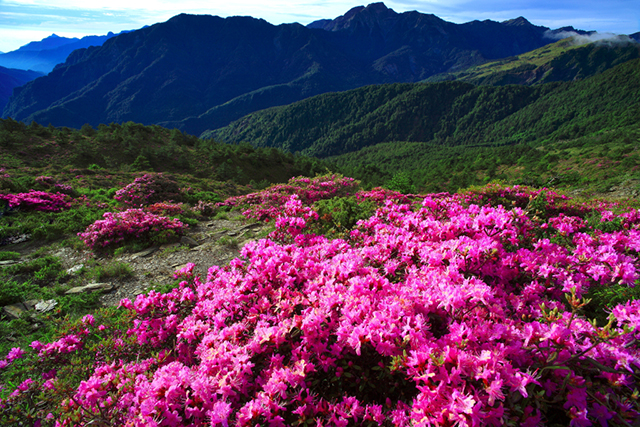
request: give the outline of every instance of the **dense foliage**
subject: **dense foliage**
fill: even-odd
[[[183,195],[178,183],[170,177],[160,174],[146,174],[135,179],[132,183],[117,191],[115,195],[115,199],[124,204],[137,207],[149,205],[160,202],[168,201],[177,202],[182,201]]]
[[[290,196],[295,195],[303,202],[308,204],[316,201],[349,195],[355,192],[358,182],[351,178],[334,175],[325,175],[313,178],[301,177],[295,177],[290,179],[287,184],[278,184],[261,191],[231,198],[219,204],[220,206],[237,207],[250,207],[242,213],[247,217],[262,220],[274,219]]]
[[[4,202],[10,210],[21,210],[26,211],[30,210],[54,212],[69,208],[71,204],[67,201],[68,197],[64,194],[60,193],[52,193],[41,191],[33,191],[33,190],[27,193],[7,194],[0,194],[0,202]]]
[[[638,123],[640,111],[635,100],[640,94],[639,60],[633,60],[582,81],[534,86],[477,87],[461,82],[444,82],[439,84],[391,85],[370,86],[343,93],[326,94],[287,106],[255,113],[232,125],[208,134],[229,141],[243,141],[259,146],[277,146],[288,150],[323,156],[332,155],[341,172],[359,179],[367,186],[389,185],[398,173],[410,175],[406,186],[423,191],[453,191],[474,184],[482,184],[498,179],[538,186],[548,185],[593,190],[603,192],[630,179],[638,179]]]
[[[578,204],[554,192],[494,185],[459,194],[440,193],[417,197],[380,189],[321,200],[308,196],[308,188],[315,185],[331,190],[345,187],[349,179],[322,177],[312,180],[297,179],[281,192],[272,188],[243,200],[263,206],[262,219],[272,218],[276,228],[269,238],[246,244],[240,257],[224,267],[211,267],[206,278],[195,276],[192,263],[175,273],[180,285],[168,293],[151,292],[132,301],[123,300],[117,316],[86,316],[49,343],[34,342],[30,348],[12,349],[2,363],[6,370],[17,364],[29,367],[2,402],[0,418],[9,423],[30,402],[44,402],[29,412],[29,417],[45,425],[234,425],[570,425],[574,426],[634,424],[640,417],[637,389],[640,382],[639,304],[635,290],[626,301],[611,303],[601,290],[632,288],[640,280],[640,212],[605,203]],[[336,202],[351,198],[379,206],[375,213],[335,239],[316,233],[331,216],[317,214],[317,204],[334,200],[334,214],[353,205]],[[273,196],[284,201],[279,210],[271,209]],[[79,369],[82,361],[91,363],[89,369]],[[78,380],[75,386],[67,380],[70,375]]]
[[[321,157],[347,153],[383,142],[407,141],[430,142],[442,145],[499,145],[570,138],[614,128],[623,128],[637,123],[639,113],[635,101],[640,88],[639,60],[632,60],[585,80],[567,83],[553,83],[532,87],[514,85],[501,87],[475,86],[460,82],[444,82],[436,84],[398,84],[366,87],[346,92],[322,95],[287,106],[254,113],[231,125],[210,134],[223,140],[248,142],[257,146],[273,146]]]

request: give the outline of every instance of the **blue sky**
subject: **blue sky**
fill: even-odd
[[[13,50],[31,41],[39,40],[54,33],[60,36],[78,37],[130,30],[164,21],[180,13],[207,14],[223,16],[246,15],[264,19],[274,24],[297,22],[304,24],[323,18],[334,18],[343,14],[353,7],[368,4],[367,2],[336,0],[309,0],[305,1],[287,0],[237,0],[231,1],[209,0],[158,0],[154,1],[108,0],[0,0],[0,51],[5,52]],[[621,34],[630,34],[640,31],[640,0],[394,0],[384,4],[398,12],[416,10],[423,13],[432,13],[447,21],[458,23],[487,19],[499,21],[523,16],[534,24],[555,28],[570,25],[580,29]]]

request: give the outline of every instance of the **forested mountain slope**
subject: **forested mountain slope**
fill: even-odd
[[[640,60],[632,60],[585,80],[574,82],[545,84],[531,87],[515,85],[498,87],[473,85],[458,81],[432,84],[402,84],[370,86],[342,93],[325,94],[287,106],[256,112],[224,128],[204,134],[228,142],[247,142],[257,146],[272,146],[320,157],[330,156],[356,151],[364,147],[383,142],[405,141],[428,142],[449,146],[486,144],[499,145],[550,139],[563,139],[603,130],[636,124],[640,118]]]
[[[0,66],[0,110],[5,106],[13,91],[13,88],[24,85],[25,83],[43,75],[42,73],[36,71],[7,68]]]
[[[175,127],[193,134],[221,127],[251,112],[273,106],[286,104],[321,93],[346,90],[370,84],[420,81],[434,74],[464,68],[494,59],[520,54],[552,42],[549,28],[532,25],[523,18],[503,22],[475,21],[464,24],[449,23],[435,16],[416,12],[397,13],[380,3],[353,9],[343,17],[306,28],[298,24],[273,25],[250,17],[223,18],[212,16],[179,15],[165,22],[112,38],[99,47],[76,51],[61,65],[44,78],[27,84],[12,97],[2,115],[28,123],[32,121],[79,128],[86,123],[96,126],[100,123],[131,121]]]

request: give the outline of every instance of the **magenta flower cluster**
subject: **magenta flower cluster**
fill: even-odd
[[[56,212],[69,208],[71,204],[70,199],[67,195],[58,192],[54,193],[32,190],[27,193],[5,194],[0,194],[0,200],[4,200],[10,208],[15,209],[17,208],[24,211],[33,211]]]
[[[161,173],[149,173],[135,179],[132,183],[117,191],[115,195],[115,199],[131,207],[138,207],[147,206],[159,202],[177,202],[181,201],[183,197],[182,192],[177,182],[169,177]]]
[[[597,325],[581,315],[588,289],[620,284],[632,286],[639,280],[640,222],[637,211],[619,215],[603,210],[603,218],[623,218],[626,227],[616,232],[595,231],[580,218],[564,212],[545,221],[533,218],[521,207],[470,203],[477,195],[427,195],[417,204],[386,201],[370,219],[361,222],[346,241],[305,233],[315,212],[296,195],[289,197],[277,218],[274,238],[247,243],[239,257],[224,267],[210,267],[205,281],[194,275],[192,263],[176,273],[181,285],[168,294],[150,293],[120,304],[137,315],[129,332],[142,348],[155,348],[158,357],[99,365],[64,406],[82,421],[61,420],[58,425],[90,425],[94,420],[113,425],[140,426],[278,426],[301,425],[330,426],[367,425],[419,426],[552,425],[582,426],[637,423],[640,418],[640,300],[612,307],[608,325]],[[517,197],[532,200],[536,196],[524,193]]]
[[[103,219],[95,222],[83,232],[77,234],[88,247],[94,250],[102,250],[118,246],[131,241],[157,243],[163,243],[183,234],[187,226],[178,220],[161,216],[138,209],[129,209],[121,212],[107,212],[103,214]]]
[[[250,206],[243,213],[244,217],[262,220],[269,220],[278,216],[282,207],[291,195],[296,195],[303,203],[308,204],[320,200],[350,195],[356,192],[358,182],[351,178],[337,175],[324,175],[313,178],[301,177],[291,178],[287,184],[280,184],[272,186],[264,190],[246,195],[229,198],[224,202],[217,204],[221,206],[241,207]]]

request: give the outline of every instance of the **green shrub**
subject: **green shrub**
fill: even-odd
[[[640,299],[640,283],[634,287],[630,287],[626,285],[618,284],[612,284],[607,286],[595,285],[590,288],[586,298],[591,299],[590,303],[585,308],[585,315],[589,318],[597,320],[598,324],[602,326],[607,323],[610,310],[617,305],[628,301]]]
[[[0,261],[11,260],[15,260],[19,259],[21,255],[17,252],[5,251],[1,251],[0,254]]]
[[[112,262],[104,265],[97,266],[90,271],[89,275],[98,281],[102,281],[107,279],[116,278],[124,278],[133,276],[134,272],[130,265],[124,262]]]
[[[191,204],[195,204],[200,201],[207,202],[213,202],[215,203],[223,201],[219,194],[209,191],[199,191],[201,192],[190,193],[186,193],[184,196],[187,202]]]
[[[31,275],[42,270],[61,272],[62,270],[62,265],[60,259],[54,256],[44,256],[23,263],[6,266],[1,270],[5,273],[11,275],[26,274]]]
[[[221,236],[216,242],[217,245],[224,246],[228,248],[237,248],[238,244],[238,242],[237,238],[230,236]]]
[[[12,280],[0,280],[0,306],[4,306],[21,302],[36,298],[39,294],[40,287],[29,281],[27,282],[20,282]]]
[[[623,230],[623,219],[619,217],[616,217],[611,220],[606,221],[602,219],[601,213],[595,210],[594,210],[591,215],[587,217],[587,222],[590,227],[601,231],[606,233],[610,233]]]
[[[314,210],[318,213],[319,219],[312,227],[312,231],[323,234],[342,236],[353,228],[359,220],[369,219],[376,209],[376,205],[372,200],[358,201],[354,195],[350,197],[341,197],[316,201],[313,206]]]
[[[410,173],[406,171],[402,171],[395,174],[384,186],[385,188],[405,194],[413,194],[417,192],[416,187],[414,184],[413,179]]]

